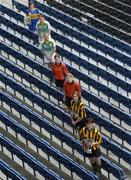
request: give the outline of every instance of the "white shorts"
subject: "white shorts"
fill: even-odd
[[[44,56],[44,63],[49,64],[50,63],[54,63],[55,62],[54,55],[55,57],[55,53],[54,53],[51,59],[47,59],[49,58],[46,56]]]

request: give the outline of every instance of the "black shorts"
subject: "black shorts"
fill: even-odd
[[[66,96],[65,103],[68,108],[72,107],[71,106],[71,103],[72,97],[70,97]]]
[[[97,150],[92,149],[91,153],[89,153],[85,152],[85,157],[100,157],[101,156],[101,152],[100,148],[95,149]]]
[[[57,87],[63,88],[64,80],[59,80],[55,79],[55,83]]]
[[[77,129],[79,131],[86,126],[86,119],[83,119],[75,125],[75,129]]]

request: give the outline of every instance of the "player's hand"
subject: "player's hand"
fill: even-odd
[[[76,122],[72,120],[72,124],[75,125],[76,125]]]

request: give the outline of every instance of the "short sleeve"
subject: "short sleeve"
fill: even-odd
[[[52,28],[49,22],[47,21],[44,22],[47,24],[49,30],[53,29]]]

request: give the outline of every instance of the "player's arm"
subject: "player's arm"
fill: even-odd
[[[47,20],[46,22],[48,26],[48,31],[51,35],[51,33],[52,28],[49,22]]]
[[[63,72],[65,76],[66,76],[69,71],[68,70],[67,66],[64,64],[63,65]]]
[[[31,22],[31,18],[29,14],[28,9],[26,12],[26,16],[24,18],[24,25],[26,26]]]
[[[87,148],[86,137],[84,135],[84,129],[85,128],[81,129],[79,133],[80,141],[82,145],[84,151],[86,151],[88,147]]]
[[[77,90],[80,96],[81,94],[81,87],[79,83],[77,83],[76,86],[76,92]]]
[[[92,146],[99,145],[102,143],[102,137],[99,131],[98,131],[97,135],[95,139],[96,139],[95,142],[92,143]]]
[[[63,97],[63,102],[65,102],[66,98],[66,89],[67,91],[66,81],[64,81],[63,90],[64,88]]]
[[[82,104],[79,111],[79,115],[77,120],[75,121],[75,125],[76,124],[82,120],[85,116],[86,115],[85,112],[86,114],[84,104]]]
[[[56,51],[56,44],[54,40],[53,41],[53,46],[52,51],[50,56],[52,59],[52,57]]]

